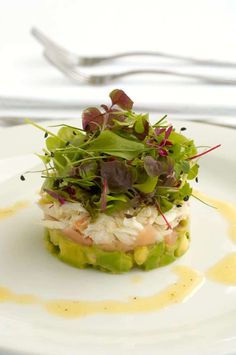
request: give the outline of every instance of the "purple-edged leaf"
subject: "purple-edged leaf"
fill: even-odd
[[[167,144],[167,140],[171,133],[173,129],[173,128],[171,125],[165,132],[165,134],[164,139],[160,142],[159,146],[162,147],[166,145]],[[169,141],[168,140],[168,145],[172,145],[173,144]]]
[[[163,150],[162,148],[158,150],[159,155],[162,156],[167,156],[168,154],[168,153],[164,148]]]
[[[101,108],[103,108],[107,113],[109,109],[107,105],[102,104],[101,106],[100,104]]]
[[[127,96],[123,90],[115,89],[109,95],[111,99],[112,103],[112,106],[116,105],[123,109],[124,110],[131,110],[133,106],[133,101]]]
[[[90,108],[85,109],[82,114],[82,125],[84,130],[88,132],[92,132],[96,130],[102,125],[104,118],[102,113],[97,108],[93,107],[88,107]]]
[[[80,176],[84,179],[90,178],[91,177],[95,175],[96,175],[97,165],[96,161],[92,160],[90,161],[82,162],[79,167],[78,170]]]
[[[173,129],[173,126],[172,126],[168,127],[168,128],[165,133],[165,139],[167,140],[169,137]]]
[[[132,173],[130,168],[126,166],[127,165],[123,162],[118,160],[112,160],[114,161],[102,162],[101,165],[101,175],[105,180],[106,178],[108,188],[110,192],[118,193],[125,192],[130,188],[132,187]]]
[[[167,146],[172,146],[173,144],[171,141],[167,140],[165,144]]]
[[[66,201],[65,199],[56,192],[45,188],[44,191],[49,195],[59,202],[59,203],[63,205]]]
[[[114,120],[121,122],[123,122],[125,119],[125,117],[122,111],[115,109],[110,109],[108,113],[109,114],[108,123],[108,124],[111,128],[114,124]]]
[[[155,130],[156,135],[159,135],[165,131],[165,128],[162,128],[156,127]]]
[[[152,177],[160,176],[163,172],[163,164],[159,161],[155,160],[152,156],[147,156],[143,158],[144,162],[144,168],[149,176]]]

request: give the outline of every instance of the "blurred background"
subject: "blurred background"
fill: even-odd
[[[127,77],[101,86],[82,83],[75,83],[48,62],[43,55],[43,47],[31,34],[31,27],[36,27],[52,39],[71,51],[82,56],[102,56],[125,51],[141,50],[156,51],[196,58],[236,62],[235,34],[236,30],[236,1],[232,0],[161,0],[122,0],[116,1],[102,0],[96,1],[86,0],[0,0],[0,120],[2,125],[10,124],[13,117],[20,120],[23,116],[44,118],[70,118],[77,117],[84,106],[106,103],[108,99],[108,93],[115,88],[121,88],[128,94],[142,111],[153,111],[159,116],[168,112],[170,118],[178,118],[211,119],[220,124],[225,123],[233,125],[236,114],[236,85],[223,84],[169,75],[145,74]],[[127,70],[151,68],[161,70],[170,70],[188,74],[207,76],[236,81],[236,67],[204,65],[159,57],[132,57],[89,67],[78,68],[85,74],[99,74],[116,73]],[[47,107],[47,99],[66,104],[63,109],[55,106],[52,110]],[[35,100],[39,103],[33,107],[27,103],[22,103],[19,99]]]

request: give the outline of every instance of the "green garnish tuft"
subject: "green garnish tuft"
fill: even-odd
[[[166,115],[157,121],[154,125],[150,124],[148,114],[136,114],[133,110],[133,101],[121,90],[115,89],[110,94],[111,106],[103,105],[99,108],[91,107],[84,110],[82,116],[82,125],[83,129],[62,124],[57,134],[50,131],[29,120],[26,121],[45,132],[45,148],[39,157],[43,161],[45,168],[42,172],[42,176],[45,180],[42,189],[47,201],[54,200],[80,202],[94,218],[101,212],[109,214],[133,207],[141,208],[148,205],[155,205],[161,216],[175,205],[180,206],[183,202],[188,200],[192,193],[188,180],[197,179],[199,164],[194,160],[216,148],[212,148],[203,153],[198,153],[194,142],[183,135],[184,126],[179,134],[172,125],[166,123]]]

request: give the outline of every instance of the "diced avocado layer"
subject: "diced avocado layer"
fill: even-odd
[[[186,252],[189,246],[189,241],[188,222],[185,227],[183,227],[178,232],[178,237],[174,245],[169,246],[163,242],[160,242],[154,245],[137,247],[133,250],[128,252],[120,251],[106,251],[97,246],[86,246],[78,244],[64,236],[61,231],[58,230],[46,229],[45,238],[48,250],[53,254],[63,261],[78,268],[91,267],[116,274],[126,272],[130,270],[135,266],[144,270],[149,270],[163,266],[171,263]]]

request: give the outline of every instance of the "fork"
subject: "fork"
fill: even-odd
[[[74,62],[67,60],[67,62],[62,60],[60,56],[57,51],[53,51],[46,49],[44,53],[45,58],[55,67],[71,80],[77,83],[83,84],[102,85],[107,84],[123,77],[131,76],[141,74],[150,74],[169,75],[177,77],[195,79],[203,82],[212,84],[229,85],[236,85],[236,79],[230,79],[197,74],[186,73],[174,70],[154,69],[141,69],[129,70],[121,72],[115,73],[96,75],[86,75],[76,66]]]
[[[180,60],[191,64],[195,64],[203,66],[210,66],[223,67],[236,68],[236,62],[223,61],[210,59],[203,59],[190,57],[186,56],[167,53],[156,51],[131,51],[123,52],[105,56],[79,56],[76,54],[67,50],[52,40],[41,31],[34,26],[31,30],[32,35],[44,46],[46,50],[55,51],[61,57],[61,61],[69,61],[74,63],[74,65],[83,66],[90,66],[104,62],[115,60],[120,58],[145,56],[166,58],[169,59]]]

